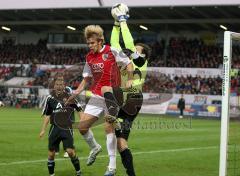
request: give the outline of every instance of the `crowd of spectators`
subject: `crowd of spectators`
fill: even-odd
[[[27,108],[37,107],[39,106],[40,98],[38,95],[38,90],[34,88],[9,88],[0,86],[0,101],[3,101],[5,105],[20,108],[20,107]]]
[[[165,66],[168,67],[188,67],[209,68],[217,68],[221,66],[222,62],[222,49],[216,45],[207,45],[202,41],[197,39],[193,39],[179,38],[174,38],[170,39],[169,44],[167,48],[167,56]]]
[[[166,46],[166,51],[165,53],[166,57],[163,57],[163,53],[162,55],[158,54],[152,57],[152,59],[150,63],[151,66],[164,67],[177,67],[200,68],[222,68],[223,58],[223,48],[221,45],[217,44],[205,44],[202,40],[198,39],[175,38],[171,38]],[[240,47],[239,45],[235,45],[234,44],[232,52],[233,50],[232,67],[235,68],[240,68]],[[164,45],[162,49],[164,50]]]
[[[173,77],[169,75],[163,74],[159,74],[155,73],[157,74],[148,74],[143,88],[143,92],[158,93],[165,93],[194,94],[215,95],[221,95],[222,91],[222,79],[220,76],[212,78],[213,77],[203,78],[199,77],[201,76],[193,76],[189,75],[185,77],[176,75]]]
[[[27,65],[27,67],[24,67],[22,63],[21,65],[0,65],[0,80],[2,80],[6,81],[14,77],[32,77],[36,72],[36,67],[35,67],[31,64]]]
[[[85,56],[88,51],[86,48],[74,49],[65,48],[53,49],[47,49],[46,40],[41,40],[36,44],[30,44],[26,45],[22,44],[15,45],[10,39],[0,44],[0,63],[8,63],[19,64],[19,66],[10,66],[8,67],[4,65],[0,66],[0,79],[7,80],[15,76],[21,76],[34,77],[34,80],[27,83],[28,86],[42,86],[48,89],[50,80],[54,74],[54,73],[65,70],[64,65],[75,65],[78,63],[84,62]],[[214,44],[208,45],[199,39],[171,38],[168,42],[164,41],[149,43],[149,44],[152,49],[152,55],[148,66],[163,67],[177,67],[200,68],[222,68],[222,47]],[[190,75],[185,77],[177,75],[173,76],[156,73],[152,73],[147,75],[143,90],[145,92],[152,92],[159,93],[166,92],[173,93],[196,94],[221,95],[222,89],[222,79],[220,77],[214,77],[202,78],[198,76],[195,77]],[[82,78],[80,77],[74,77],[75,74],[66,71],[65,75],[68,82],[66,83],[74,89],[76,89]],[[233,59],[232,61],[234,68],[240,68],[240,46],[234,46],[233,53]],[[240,92],[240,76],[237,75],[231,78],[231,92],[236,93]],[[58,65],[62,65],[62,68],[50,69],[40,69],[36,64]],[[23,67],[23,64],[28,64],[28,67]],[[13,96],[8,99],[13,99],[14,95]],[[1,91],[1,96],[4,94]]]
[[[166,67],[181,67],[204,68],[222,68],[222,58],[223,49],[221,45],[215,44],[207,44],[200,39],[190,39],[184,38],[178,37],[180,38],[172,38],[167,42],[163,40],[156,42],[148,43],[152,50],[151,58],[149,62],[149,66]],[[69,48],[47,49],[47,40],[39,40],[37,44],[27,44],[29,45],[19,44],[15,45],[14,43],[9,40],[4,42],[0,46],[0,63],[18,63],[22,64],[35,63],[45,64],[60,65],[72,65],[86,61],[85,60],[85,56],[88,51],[88,48],[83,48],[73,49]],[[236,68],[240,68],[240,46],[234,46],[233,53],[233,66]]]
[[[23,64],[36,63],[44,64],[61,65],[65,64],[66,65],[71,65],[82,62],[84,61],[84,57],[86,54],[88,50],[85,48],[74,49],[68,48],[53,49],[51,50],[47,48],[47,44],[46,40],[39,40],[37,44],[22,44],[14,45],[13,42],[8,41],[4,41],[0,46],[0,62],[3,63]]]

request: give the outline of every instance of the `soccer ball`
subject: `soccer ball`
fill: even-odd
[[[0,107],[1,107],[5,106],[3,102],[1,100],[0,102]]]
[[[116,9],[118,9],[121,13],[121,14],[125,15],[129,17],[129,9],[127,5],[122,3],[119,3],[115,4],[112,8],[111,13],[113,17],[117,22],[118,20],[118,15],[119,15],[117,11],[116,13]]]

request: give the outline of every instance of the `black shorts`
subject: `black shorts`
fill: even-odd
[[[121,123],[121,129],[119,130],[115,130],[115,135],[116,133],[117,138],[123,138],[127,141],[131,130],[132,124],[134,120],[137,116],[141,108],[143,101],[143,97],[142,93],[128,93],[127,95],[127,99],[123,106],[121,108],[118,114],[118,117]]]
[[[60,142],[61,142],[62,140],[64,149],[68,149],[69,148],[74,149],[74,147],[73,142],[74,144],[73,135],[73,129],[67,129],[69,130],[59,128],[59,127],[55,125],[51,125],[49,132],[48,139],[48,149],[51,151],[56,151],[59,147]]]

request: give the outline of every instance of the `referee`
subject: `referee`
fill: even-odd
[[[49,121],[51,125],[48,136],[48,164],[47,162],[48,167],[49,175],[54,176],[55,161],[54,160],[55,156],[55,152],[61,141],[63,142],[63,145],[67,152],[76,171],[76,176],[81,176],[80,163],[78,158],[75,152],[73,142],[72,116],[74,114],[74,110],[81,111],[82,109],[79,103],[75,100],[66,106],[64,105],[66,100],[70,97],[70,94],[65,91],[64,81],[60,75],[55,80],[54,85],[54,89],[51,93],[47,98],[43,112],[44,118],[41,132],[40,133],[40,139],[44,136]]]

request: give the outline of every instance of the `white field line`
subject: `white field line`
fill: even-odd
[[[184,148],[174,149],[160,150],[148,151],[138,152],[134,152],[133,155],[149,154],[162,153],[179,152],[188,151],[201,150],[205,150],[219,148],[216,146],[209,146],[207,147],[188,148]],[[39,160],[34,160],[24,161],[20,161],[5,163],[0,163],[0,166],[16,165],[27,164],[36,163],[47,162],[47,159],[43,159]],[[58,158],[54,160],[57,161],[69,160],[66,158]],[[106,158],[109,156],[107,155],[99,155],[98,158]],[[80,157],[80,160],[87,159],[87,157]]]

